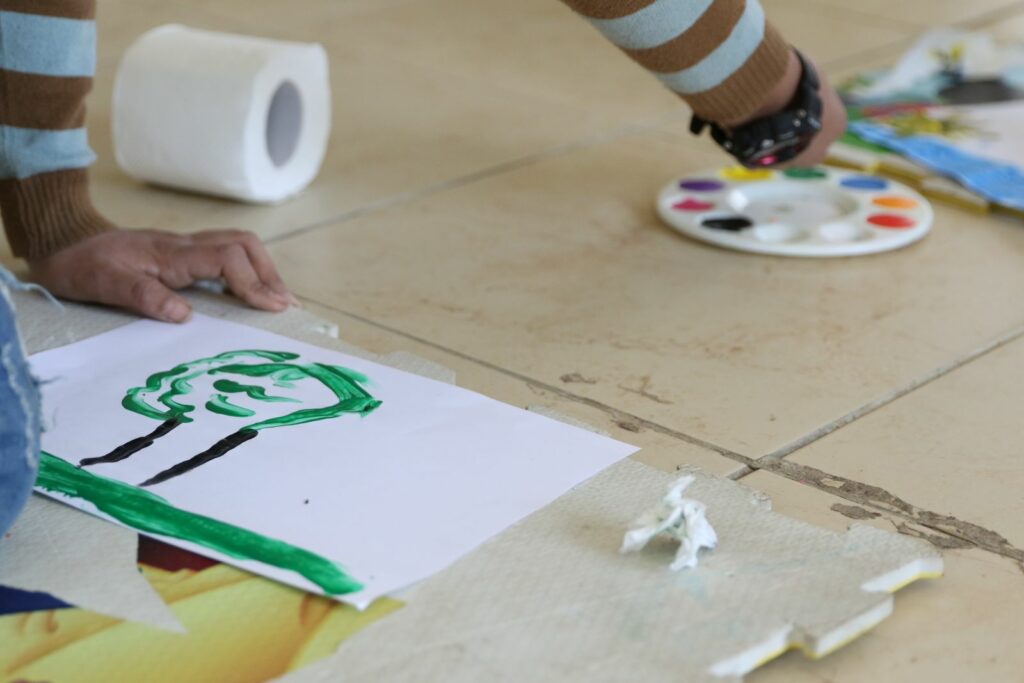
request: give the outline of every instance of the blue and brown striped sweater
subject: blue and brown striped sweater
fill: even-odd
[[[0,212],[14,254],[30,258],[41,257],[111,226],[93,207],[88,191],[87,168],[94,159],[86,138],[84,100],[90,89],[95,65],[95,4],[90,0],[0,0]]]

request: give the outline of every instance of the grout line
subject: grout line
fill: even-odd
[[[688,110],[682,106],[678,109],[654,117],[645,121],[627,124],[566,143],[552,146],[540,151],[483,168],[452,179],[406,192],[395,194],[356,208],[283,233],[266,240],[266,244],[276,244],[330,226],[350,221],[363,216],[396,207],[446,191],[466,186],[482,180],[529,166],[533,164],[567,155],[572,152],[607,143],[642,133],[658,130],[667,124],[689,116]]]
[[[738,481],[753,473],[758,471],[757,469],[752,467],[748,465],[744,465],[743,467],[732,473],[726,477],[734,481]]]
[[[955,358],[949,363],[941,365],[894,391],[871,401],[766,455],[757,458],[757,462],[779,460],[845,426],[954,371],[1003,346],[1024,336],[1024,324],[1021,324],[974,350]]]

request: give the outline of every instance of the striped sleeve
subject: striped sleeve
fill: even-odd
[[[41,258],[75,242],[112,227],[93,207],[88,190],[87,168],[95,158],[87,143],[84,101],[91,87],[95,63],[95,0],[0,0],[0,215],[14,255],[32,259]]]
[[[769,94],[784,76],[790,55],[790,48],[767,20],[758,0],[563,0],[567,5],[590,21],[604,36],[687,101],[698,115],[712,121],[738,120],[750,116],[768,99]]]

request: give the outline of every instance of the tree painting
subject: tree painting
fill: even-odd
[[[160,422],[159,426],[149,434],[126,442],[105,455],[81,460],[80,467],[121,461],[150,446],[158,439],[178,428],[194,421],[199,402],[209,412],[241,420],[256,418],[202,452],[155,475],[139,485],[152,486],[181,475],[222,456],[257,436],[264,429],[291,427],[317,421],[337,418],[345,414],[367,415],[382,404],[362,387],[367,378],[347,368],[318,363],[296,363],[297,353],[258,350],[231,351],[181,364],[170,369],[150,375],[143,385],[128,389],[121,405],[128,410]],[[333,402],[318,406],[307,406],[302,399],[280,395],[304,382],[317,382],[333,396]],[[243,397],[259,403],[295,403],[297,409],[284,415],[260,419],[257,411],[241,403]],[[198,378],[212,379],[212,390],[208,396],[201,396],[194,386]],[[273,387],[271,394],[260,381]]]

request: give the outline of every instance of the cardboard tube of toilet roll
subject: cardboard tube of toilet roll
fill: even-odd
[[[130,176],[159,185],[258,203],[277,203],[299,192],[313,180],[323,160],[330,129],[330,98],[327,55],[321,45],[279,41],[207,31],[167,24],[143,34],[127,50],[117,71],[112,106],[113,138],[117,163]]]

